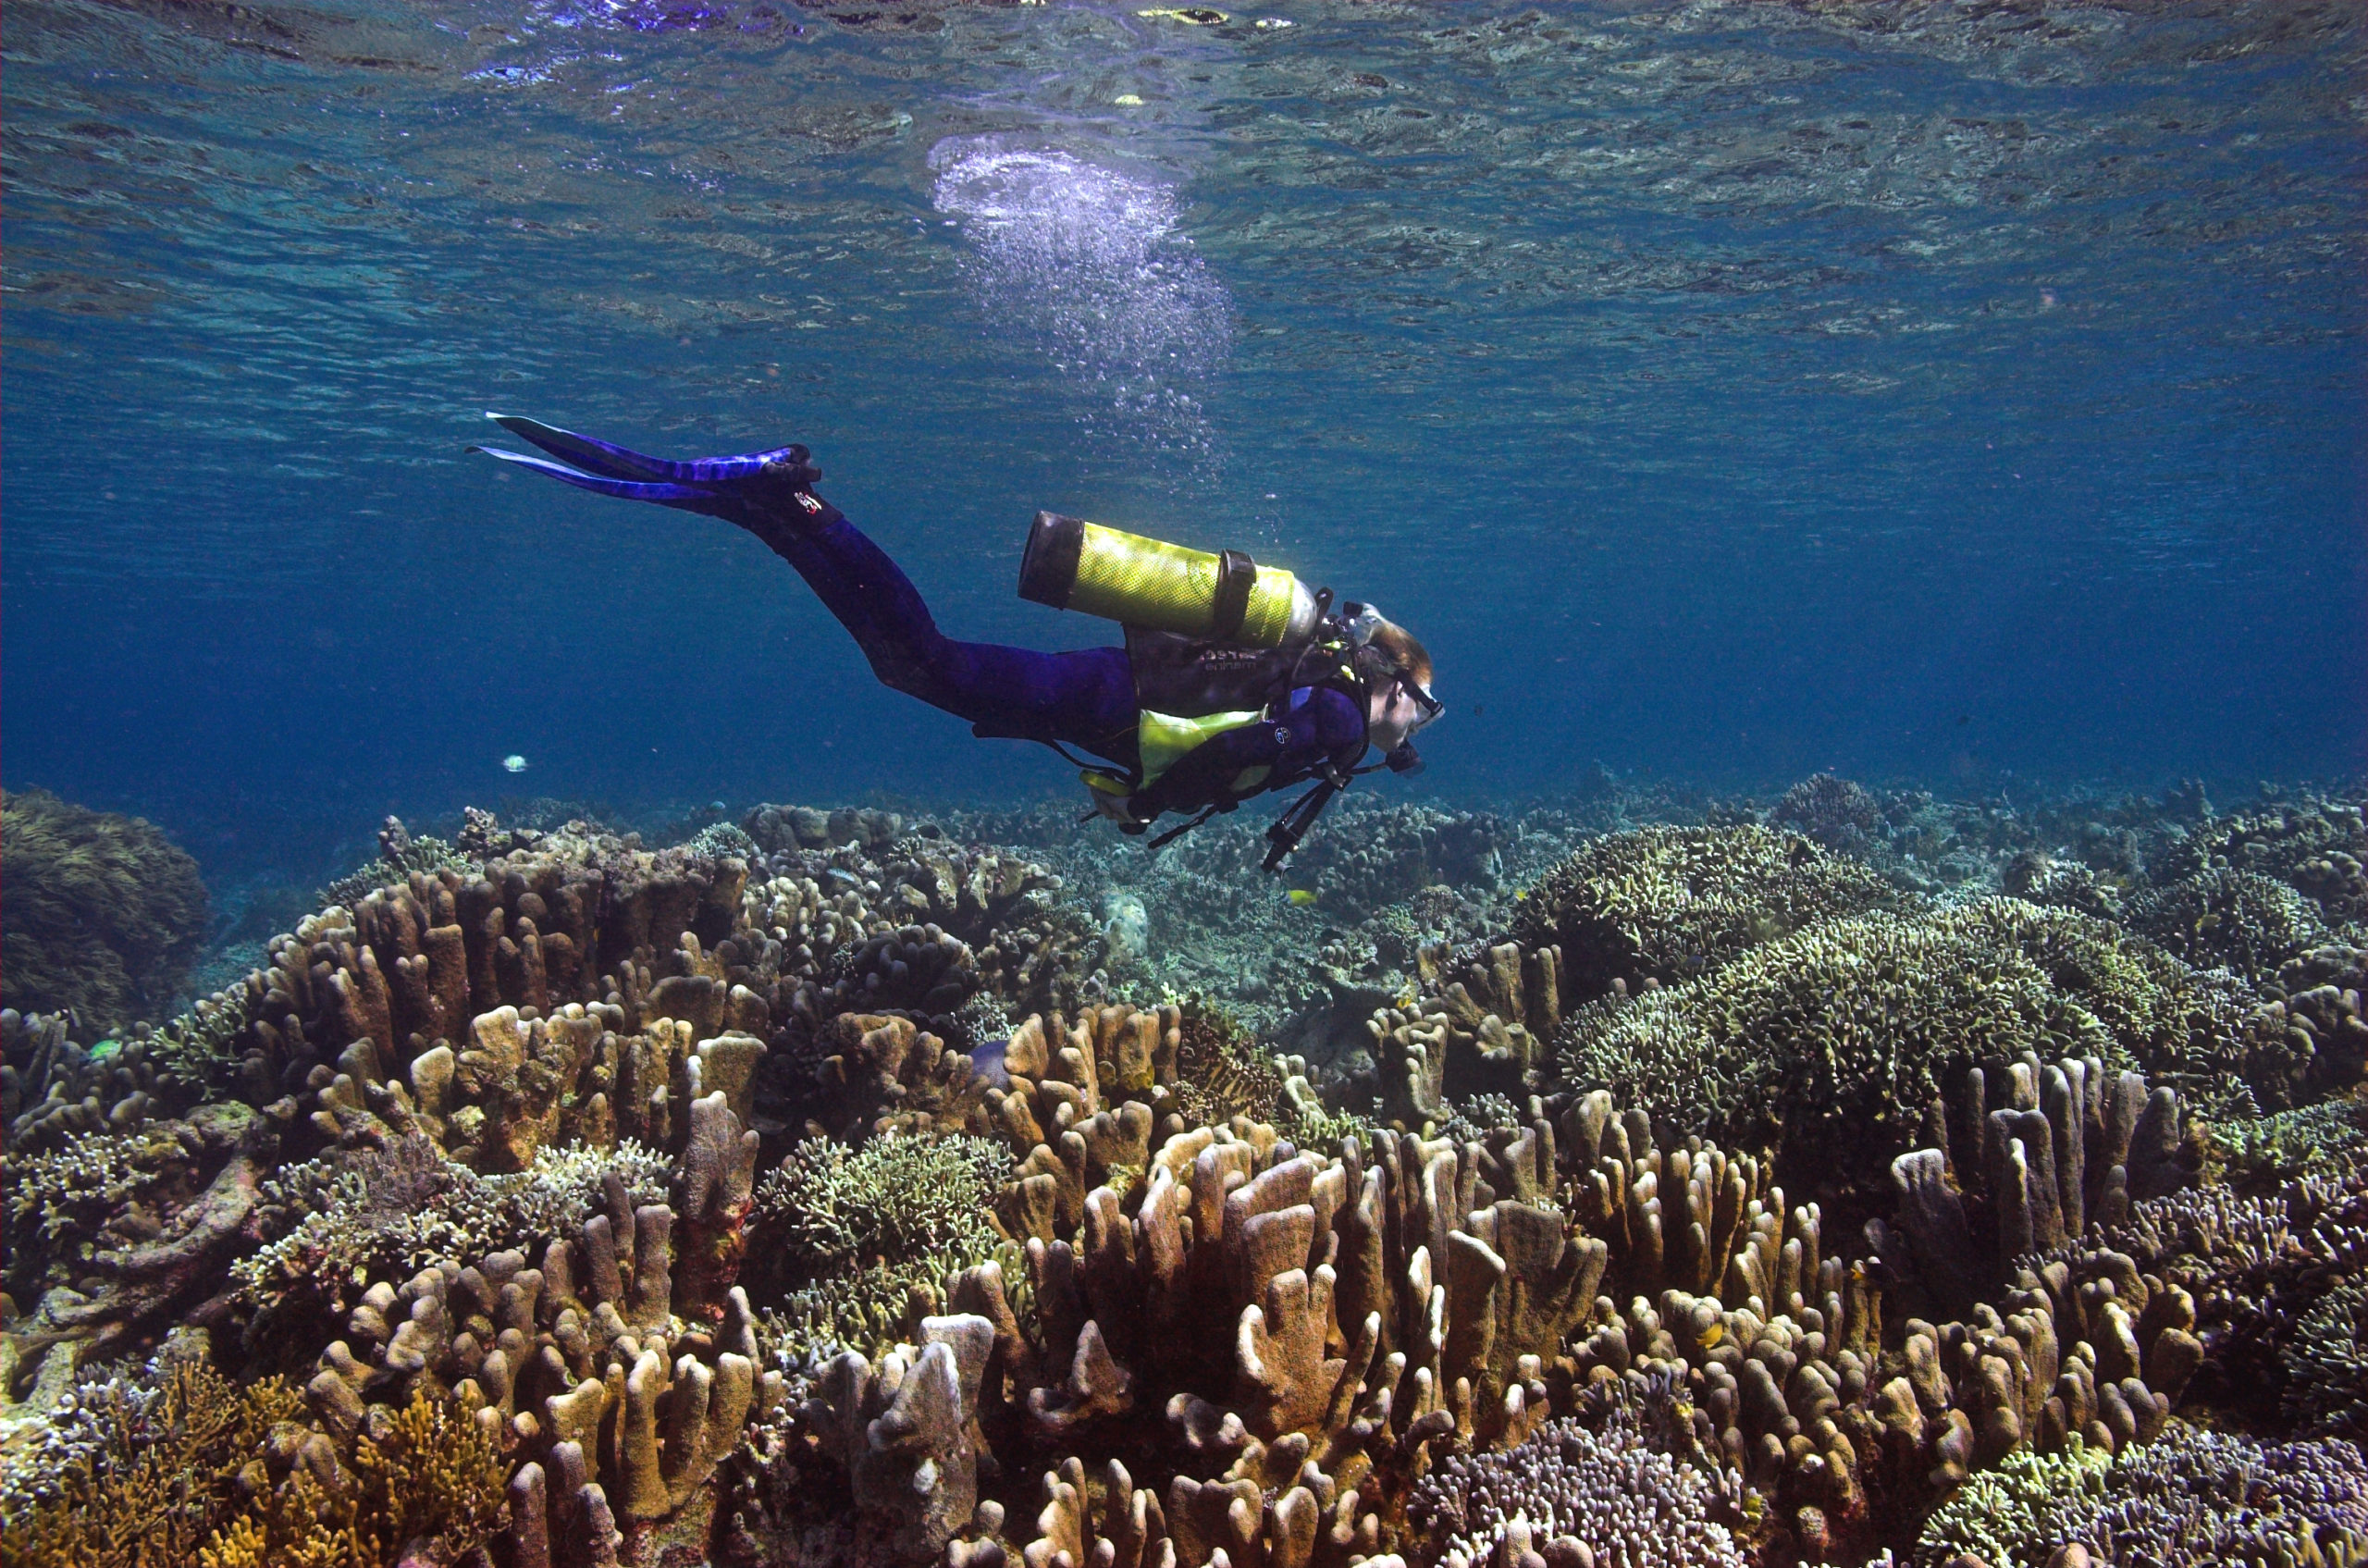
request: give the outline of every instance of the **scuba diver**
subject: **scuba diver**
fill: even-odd
[[[1055,653],[949,639],[942,633],[911,582],[883,552],[812,488],[823,476],[805,446],[684,462],[656,459],[518,416],[487,416],[557,461],[485,447],[469,448],[603,495],[645,500],[723,519],[748,531],[791,564],[855,638],[882,683],[969,722],[976,735],[1042,741],[1081,768],[1097,813],[1136,835],[1166,812],[1190,818],[1149,841],[1153,848],[1256,795],[1313,784],[1268,830],[1264,870],[1277,870],[1333,797],[1357,775],[1382,768],[1406,775],[1421,768],[1410,736],[1440,714],[1428,654],[1414,637],[1365,603],[1333,605],[1329,588],[1311,592],[1289,572],[1257,564],[1240,551],[1200,552],[1043,511],[1036,515],[1021,562],[1020,597],[1122,622],[1127,646]],[[1097,767],[1071,754],[1072,747],[1107,761]],[[1384,760],[1364,764],[1369,747]]]

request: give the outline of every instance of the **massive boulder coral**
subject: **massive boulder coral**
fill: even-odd
[[[36,788],[0,796],[0,855],[6,866],[0,957],[0,1001],[19,1011],[72,1011],[93,1036],[163,1017],[183,984],[208,927],[208,897],[194,860],[145,819],[93,811]]]

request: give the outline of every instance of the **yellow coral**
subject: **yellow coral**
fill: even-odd
[[[414,1541],[431,1540],[435,1561],[454,1562],[482,1545],[505,1524],[508,1469],[493,1438],[453,1401],[424,1388],[372,1438],[365,1432],[346,1460],[354,1479],[350,1492],[333,1495],[302,1464],[280,1486],[259,1488],[243,1513],[214,1535],[198,1557],[204,1568],[387,1568]]]
[[[98,1414],[111,1426],[105,1445],[70,1463],[58,1478],[57,1490],[24,1518],[8,1520],[0,1537],[0,1564],[15,1568],[181,1568],[234,1504],[238,1474],[256,1455],[274,1425],[294,1415],[301,1398],[283,1378],[273,1377],[241,1389],[204,1364],[181,1363],[173,1367],[153,1402],[144,1409],[120,1389],[109,1388]]]

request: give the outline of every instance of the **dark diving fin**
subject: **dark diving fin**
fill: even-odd
[[[602,495],[690,508],[706,508],[717,505],[719,498],[707,489],[683,484],[641,482],[602,476],[582,472],[545,459],[494,448],[474,445],[465,449],[468,453],[487,455]]]
[[[796,444],[753,453],[679,461],[652,457],[595,438],[553,427],[529,418],[488,412],[487,417],[514,435],[567,463],[598,477],[652,483],[698,484],[748,477],[772,466],[786,464],[808,467],[808,449]],[[808,484],[820,480],[819,471],[804,476]]]

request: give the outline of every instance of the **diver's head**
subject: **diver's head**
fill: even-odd
[[[1429,654],[1413,636],[1368,605],[1346,605],[1344,623],[1357,647],[1356,662],[1368,692],[1368,741],[1385,753],[1397,752],[1413,734],[1438,716],[1444,707],[1432,694],[1433,668]]]

